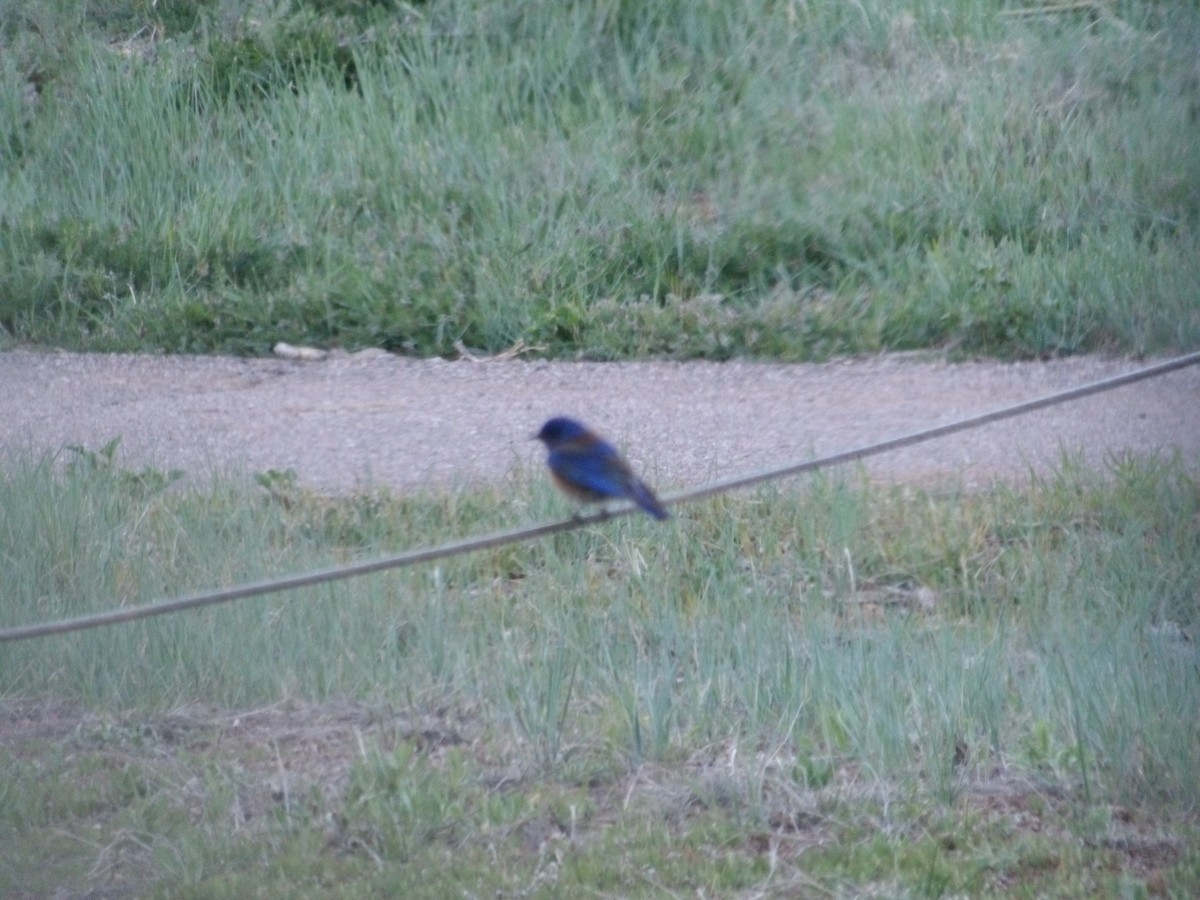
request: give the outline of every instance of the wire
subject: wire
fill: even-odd
[[[15,641],[99,627],[339,580],[464,554],[563,532],[636,512],[636,507],[630,506],[480,536],[364,562],[331,567],[295,575],[273,578],[139,606],[123,608],[79,617],[0,630],[0,642]],[[669,506],[802,473],[851,462],[1114,389],[1200,363],[1200,350],[1122,375],[1107,378],[1026,401],[824,457],[738,476],[662,497],[663,504]]]
[[[472,552],[556,533],[633,512],[636,507],[612,512],[602,512],[560,521],[494,533],[368,561],[325,568],[295,575],[272,578],[145,605],[125,608],[53,622],[0,630],[0,642],[32,638],[103,626],[218,604],[229,601],[315,585]]]
[[[677,502],[683,499],[695,499],[726,491],[750,486],[767,481],[854,461],[964,431],[1111,390],[1200,363],[1200,350],[1136,371],[1100,380],[959,420],[887,439],[873,444],[805,462],[722,480],[672,497],[665,502]]]

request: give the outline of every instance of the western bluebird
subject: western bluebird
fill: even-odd
[[[547,421],[535,437],[546,445],[549,452],[547,462],[554,481],[568,495],[582,502],[597,502],[612,498],[628,498],[653,517],[660,520],[668,518],[668,514],[649,487],[638,478],[613,446],[578,422],[567,417],[556,417]]]

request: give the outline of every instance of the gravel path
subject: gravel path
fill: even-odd
[[[499,478],[521,465],[540,465],[540,446],[527,438],[553,413],[577,415],[622,446],[651,482],[664,491],[845,449],[1139,368],[1144,363],[1124,358],[1081,357],[1037,363],[948,363],[911,356],[884,356],[814,364],[667,362],[601,363],[411,360],[371,351],[307,362],[277,359],[79,354],[17,350],[0,352],[0,447],[46,452],[75,443],[95,448],[120,435],[123,465],[180,468],[195,476],[222,469],[294,469],[303,485],[338,493],[369,481],[398,488]],[[1200,367],[1193,367],[1101,395],[872,459],[866,465],[874,478],[926,482],[950,478],[976,488],[997,479],[1019,478],[1076,450],[1098,465],[1109,452],[1179,450],[1193,463],[1200,462]]]

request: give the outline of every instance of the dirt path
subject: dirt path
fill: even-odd
[[[0,447],[48,451],[75,443],[95,448],[120,435],[123,465],[180,468],[199,476],[217,468],[294,469],[303,485],[340,492],[368,480],[397,488],[501,478],[517,465],[540,465],[539,446],[528,438],[552,413],[576,414],[616,441],[663,491],[845,449],[1138,368],[1145,363],[1123,358],[1082,357],[1042,363],[948,363],[898,355],[804,365],[635,362],[616,364],[550,362],[409,360],[380,353],[334,355],[322,361],[78,354],[17,350],[0,353]],[[867,464],[874,478],[925,481],[950,477],[976,487],[997,478],[1019,477],[1060,457],[1060,447],[1097,463],[1109,452],[1148,453],[1176,448],[1193,462],[1200,461],[1200,366],[1077,402],[876,458]]]

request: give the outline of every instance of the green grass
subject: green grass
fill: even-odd
[[[1200,883],[1196,772],[1200,762],[1200,661],[1194,643],[1198,620],[1200,483],[1178,460],[1116,461],[1094,475],[1065,460],[1058,474],[981,494],[872,487],[857,478],[826,478],[689,505],[665,525],[639,517],[432,565],[87,632],[0,646],[0,891],[37,894],[109,884],[152,895],[476,895],[527,892],[534,896],[782,893],[1009,896],[1194,895]],[[432,496],[361,495],[333,501],[309,496],[276,473],[255,486],[224,475],[200,484],[154,470],[125,471],[114,446],[52,459],[10,455],[0,469],[0,545],[6,626],[97,610],[429,543],[543,517],[556,507],[541,481]]]
[[[494,352],[521,341],[545,356],[805,359],[883,349],[940,347],[951,353],[1031,357],[1104,349],[1138,352],[1194,347],[1200,337],[1200,178],[1194,63],[1200,20],[1195,4],[1101,2],[1060,13],[964,0],[941,3],[631,3],[489,2],[286,4],[110,2],[0,5],[0,330],[12,339],[90,349],[267,352],[275,341],[381,347],[420,355],[453,353],[455,342]]]
[[[442,563],[108,628],[0,646],[0,896],[99,891],[155,896],[1160,896],[1200,895],[1199,484],[1180,460],[1114,460],[1096,475],[1065,459],[1058,474],[985,493],[878,488],[852,476],[820,478],[686,506],[666,525],[635,518]],[[803,358],[908,347],[1009,357],[1194,348],[1200,336],[1200,148],[1195,139],[1200,14],[1194,4],[1115,2],[1048,8],[972,2],[441,2],[97,0],[43,4],[0,1],[0,339],[99,350],[265,353],[278,340],[436,354],[524,345],[548,357]],[[0,561],[3,627],[63,617],[357,559],[546,517],[559,509],[539,479],[435,495],[308,496],[285,472],[184,481],[178,472],[123,469],[117,443],[40,458],[13,453],[0,460]]]

